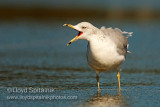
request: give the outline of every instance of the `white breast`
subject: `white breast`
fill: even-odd
[[[118,54],[117,51],[115,44],[108,38],[106,39],[104,40],[106,41],[99,40],[95,40],[95,39],[89,42],[87,54],[88,64],[93,68],[96,70],[101,71],[106,71],[114,69],[118,69],[116,68],[119,67],[121,63],[125,60],[125,57],[121,55]]]

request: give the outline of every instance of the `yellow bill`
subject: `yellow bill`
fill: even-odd
[[[67,26],[78,31],[79,32],[78,35],[69,42],[67,44],[68,47],[71,43],[76,41],[77,39],[78,41],[78,37],[84,33],[80,31],[79,31],[76,29],[75,29],[73,25],[69,24],[65,24],[62,26]]]

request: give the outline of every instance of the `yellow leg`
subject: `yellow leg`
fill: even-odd
[[[98,91],[100,90],[99,81],[99,75],[98,73],[96,77],[97,81]]]
[[[119,86],[119,92],[121,90],[120,85],[120,74],[118,70],[117,75]]]

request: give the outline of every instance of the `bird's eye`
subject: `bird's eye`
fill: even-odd
[[[86,27],[82,27],[82,29],[86,29]]]

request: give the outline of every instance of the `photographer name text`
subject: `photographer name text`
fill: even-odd
[[[7,90],[8,93],[16,93],[20,94],[31,93],[54,93],[55,91],[55,89],[53,88],[39,88],[35,87],[37,88],[33,87],[8,87]]]

